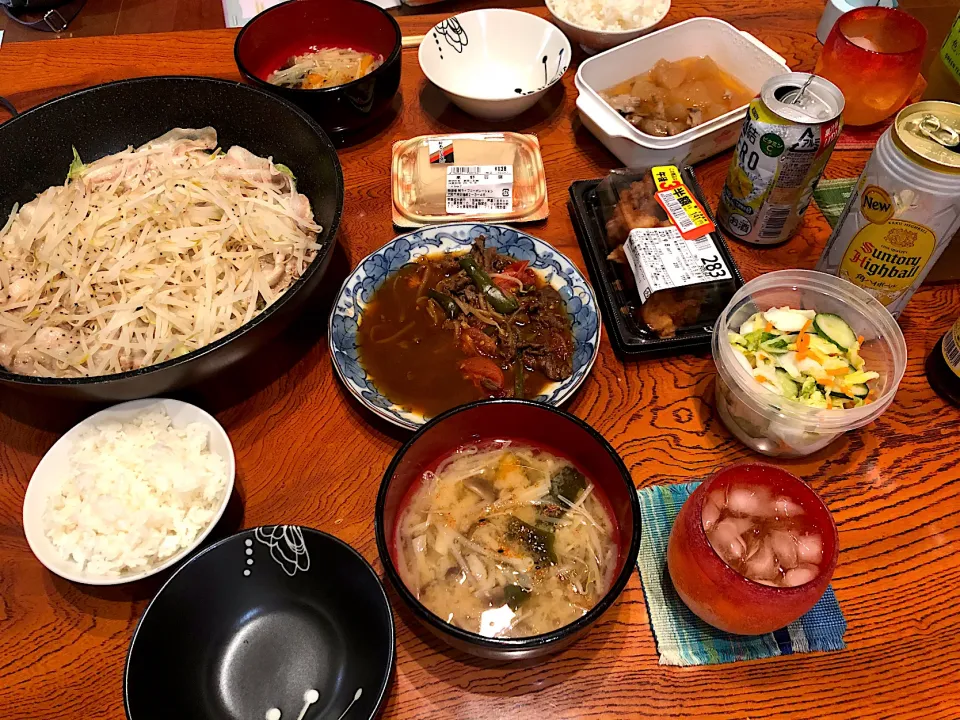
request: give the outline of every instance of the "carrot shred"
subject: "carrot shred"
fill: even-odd
[[[802,331],[797,341],[797,349],[798,355],[802,353],[805,355],[810,346],[810,335]]]
[[[806,333],[810,327],[812,323],[812,321],[808,318],[803,326],[800,331],[801,334]]]
[[[826,370],[827,374],[834,376],[844,375],[849,373],[849,368],[830,368]]]
[[[765,326],[764,331],[768,333],[773,329],[773,323],[768,321]]]
[[[857,338],[857,340],[858,344],[862,344],[864,341],[864,336],[860,335]]]

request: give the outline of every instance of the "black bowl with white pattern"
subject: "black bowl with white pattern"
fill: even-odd
[[[384,702],[395,662],[395,633],[391,609],[379,577],[359,553],[337,538],[312,529],[295,526],[267,526],[240,532],[214,545],[192,558],[169,579],[144,612],[130,645],[124,676],[124,701],[128,720],[169,720],[173,718],[203,718],[207,720],[320,720],[360,720],[373,718]]]

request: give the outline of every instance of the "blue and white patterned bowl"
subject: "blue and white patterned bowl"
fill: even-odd
[[[487,246],[519,260],[526,260],[535,271],[561,294],[571,319],[575,345],[572,376],[564,381],[552,383],[535,400],[558,406],[571,397],[590,371],[598,354],[601,323],[596,299],[586,279],[570,260],[544,241],[505,226],[464,223],[456,223],[425,228],[396,238],[361,261],[358,267],[344,282],[330,316],[328,337],[333,363],[340,378],[353,395],[373,412],[392,423],[408,429],[416,429],[428,420],[422,414],[396,404],[379,392],[360,363],[357,342],[358,327],[367,303],[389,274],[425,255],[467,251],[478,235],[485,235]]]

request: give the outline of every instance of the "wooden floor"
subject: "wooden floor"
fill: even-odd
[[[4,30],[3,43],[41,40],[62,37],[72,37],[207,29],[224,27],[222,0],[87,0],[86,4],[66,32],[57,34],[24,28],[0,13],[0,30]]]

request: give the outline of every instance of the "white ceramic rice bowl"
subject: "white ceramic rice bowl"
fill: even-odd
[[[452,102],[469,114],[486,120],[505,120],[520,114],[536,104],[552,85],[558,82],[569,66],[571,58],[571,45],[565,35],[553,24],[535,15],[515,10],[499,9],[481,9],[460,14],[439,23],[427,33],[419,48],[419,62],[426,77],[444,92]]]
[[[672,3],[667,2],[660,13],[648,23],[628,30],[606,31],[594,29],[574,23],[571,19],[566,19],[556,10],[553,2],[546,0],[545,4],[552,17],[554,22],[572,42],[578,43],[587,53],[594,53],[615,47],[640,37],[652,31],[658,24],[664,20],[670,9]]]
[[[94,414],[77,424],[61,437],[44,455],[32,476],[24,497],[23,514],[24,533],[31,550],[40,562],[52,572],[70,581],[90,585],[115,585],[133,582],[155,574],[177,563],[196,549],[205,539],[222,516],[233,490],[235,477],[235,458],[232,445],[224,429],[215,418],[200,408],[178,400],[153,398],[122,403]],[[227,478],[223,496],[210,522],[191,544],[160,563],[144,571],[116,576],[101,576],[78,571],[75,563],[63,559],[44,532],[43,516],[49,495],[66,471],[70,450],[81,431],[109,421],[129,422],[144,411],[163,408],[171,419],[173,427],[179,428],[195,422],[204,425],[210,433],[208,449],[225,459],[227,467]]]

